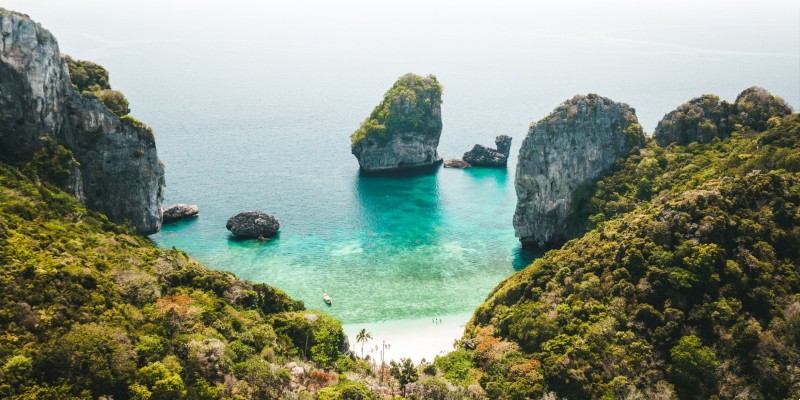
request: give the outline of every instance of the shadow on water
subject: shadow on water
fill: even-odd
[[[442,222],[442,212],[440,204],[437,170],[424,172],[418,171],[387,175],[370,175],[360,174],[355,179],[356,193],[359,201],[360,215],[363,221],[363,228],[371,244],[377,245],[381,241],[386,240],[394,246],[401,245],[413,246],[434,244],[439,241],[439,233]]]
[[[413,177],[426,176],[432,176],[438,174],[439,170],[441,169],[442,163],[441,162],[431,165],[423,166],[395,171],[383,171],[367,172],[361,169],[359,171],[359,176],[364,177],[396,178],[400,179]]]
[[[527,267],[534,261],[544,255],[545,251],[540,249],[534,249],[525,247],[520,244],[517,244],[513,251],[513,259],[512,264],[515,271],[519,271]]]
[[[256,238],[241,238],[229,233],[227,236],[227,244],[229,248],[244,248],[256,250],[262,250],[269,247],[278,246],[281,234],[279,231],[274,237],[262,239]]]
[[[199,221],[200,217],[195,217],[193,218],[185,219],[163,224],[162,225],[161,230],[167,232],[179,231],[186,228],[190,227],[195,224]]]
[[[464,173],[477,180],[494,179],[495,183],[500,187],[504,187],[508,180],[508,171],[507,167],[498,168],[494,167],[471,167],[473,168],[463,169]]]

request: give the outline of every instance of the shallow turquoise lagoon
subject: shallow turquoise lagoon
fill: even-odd
[[[473,169],[467,170],[442,169],[431,173],[393,177],[362,176],[356,173],[342,186],[308,184],[308,198],[283,204],[264,204],[260,207],[279,216],[283,225],[279,237],[267,242],[233,240],[224,229],[225,219],[237,208],[228,203],[203,205],[200,219],[167,226],[152,238],[161,246],[183,249],[212,267],[236,272],[240,277],[273,285],[306,302],[308,307],[325,309],[345,323],[355,323],[446,316],[474,309],[497,283],[531,260],[514,238],[510,222],[514,199],[506,169]],[[325,290],[333,297],[334,307],[326,308],[320,297]]]

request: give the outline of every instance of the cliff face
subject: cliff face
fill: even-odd
[[[366,172],[375,172],[419,168],[433,165],[443,160],[437,151],[438,137],[425,137],[416,132],[403,132],[392,136],[385,144],[371,138],[366,138],[353,147],[352,152],[358,160],[362,170]]]
[[[25,158],[42,146],[42,138],[47,137],[71,151],[77,163],[71,167],[69,182],[66,189],[88,207],[106,214],[114,222],[130,221],[141,234],[157,232],[161,224],[161,203],[163,198],[164,176],[163,166],[158,159],[152,130],[130,117],[118,118],[92,95],[81,95],[71,84],[66,64],[62,59],[56,40],[47,30],[23,15],[0,9],[0,30],[2,34],[0,45],[0,155],[12,159]]]
[[[432,166],[441,162],[442,158],[438,153],[437,148],[442,129],[441,110],[441,101],[442,87],[433,75],[423,77],[412,74],[407,74],[399,79],[386,94],[382,102],[373,110],[371,114],[351,136],[352,152],[357,159],[362,170],[366,172],[376,172],[409,169]]]
[[[568,220],[573,210],[571,206],[573,194],[581,185],[595,180],[611,166],[616,160],[625,155],[634,147],[644,143],[644,135],[635,115],[635,110],[623,103],[617,103],[606,98],[591,94],[587,96],[577,96],[563,103],[545,118],[532,125],[521,146],[517,167],[515,185],[518,201],[513,220],[516,235],[524,243],[541,247],[550,246],[566,240],[577,233]]]

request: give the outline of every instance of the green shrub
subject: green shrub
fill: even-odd
[[[65,55],[64,60],[67,64],[72,84],[76,87],[79,92],[87,91],[92,92],[101,90],[110,89],[109,80],[109,74],[107,70],[101,66],[92,62],[73,59]]]
[[[364,384],[352,381],[346,380],[335,385],[321,389],[317,392],[317,400],[373,400],[377,398]]]
[[[465,349],[458,349],[443,356],[436,356],[434,363],[435,367],[443,371],[445,378],[450,381],[459,384],[465,385],[471,383],[474,379],[474,375],[472,371],[474,361],[472,353]]]
[[[130,113],[129,104],[124,95],[119,91],[108,89],[92,92],[110,111],[119,117],[122,117]]]

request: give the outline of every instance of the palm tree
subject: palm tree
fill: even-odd
[[[372,335],[371,333],[366,331],[366,329],[362,328],[358,334],[356,336],[356,341],[357,343],[361,343],[361,347],[362,359],[364,358],[363,351],[364,353],[364,346],[369,340],[373,339]]]

